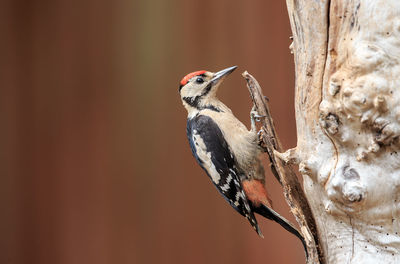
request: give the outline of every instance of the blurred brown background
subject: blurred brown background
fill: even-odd
[[[234,65],[240,66],[226,81],[219,91],[220,98],[249,126],[250,98],[240,73],[247,70],[257,77],[270,101],[277,128],[285,147],[293,147],[296,141],[293,102],[294,77],[292,56],[288,51],[290,30],[285,1],[179,0],[41,0],[1,0],[0,5],[0,213],[0,263],[30,264],[175,263],[305,263],[301,243],[274,223],[258,218],[266,239],[260,239],[246,220],[234,211],[219,195],[191,155],[186,136],[186,114],[178,95],[178,83],[185,74],[200,69],[215,71]],[[268,184],[277,209],[286,217],[290,216],[279,187],[268,172]]]

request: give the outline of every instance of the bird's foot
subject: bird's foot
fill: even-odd
[[[265,152],[269,151],[268,150],[267,146],[264,141],[263,139],[264,137],[264,131],[262,128],[257,132],[258,140],[258,144],[261,149]]]
[[[256,122],[260,122],[262,120],[260,119],[266,116],[259,115],[256,109],[256,107],[254,104],[250,112],[251,126],[251,131],[253,131],[255,132],[257,128],[256,127]]]

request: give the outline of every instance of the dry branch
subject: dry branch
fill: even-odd
[[[261,120],[262,130],[262,140],[269,156],[271,164],[271,169],[275,176],[279,181],[283,188],[285,198],[300,227],[306,242],[309,256],[308,263],[324,263],[322,251],[319,245],[318,234],[315,221],[311,210],[302,188],[296,175],[289,164],[283,164],[282,160],[276,157],[275,151],[281,152],[282,148],[274,126],[273,120],[271,116],[268,102],[262,93],[260,85],[255,78],[246,71],[241,75],[246,79],[248,88],[253,102],[259,115],[262,116]]]

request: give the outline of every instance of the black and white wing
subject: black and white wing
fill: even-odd
[[[198,163],[206,172],[218,190],[236,211],[247,218],[253,227],[261,237],[262,235],[241,184],[239,173],[234,156],[219,127],[210,117],[202,115],[198,115],[188,120],[187,127],[187,134],[192,152]]]

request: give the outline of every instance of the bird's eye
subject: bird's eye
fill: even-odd
[[[200,77],[196,79],[196,83],[200,84],[204,82],[203,78]]]

